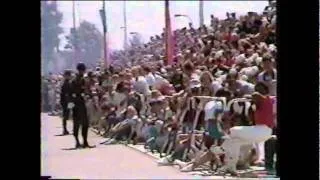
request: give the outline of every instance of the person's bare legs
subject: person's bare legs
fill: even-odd
[[[212,152],[208,151],[204,153],[199,156],[198,156],[184,167],[180,170],[183,171],[192,171],[196,168],[203,164],[212,160],[215,159],[215,155]]]

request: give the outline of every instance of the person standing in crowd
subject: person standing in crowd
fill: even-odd
[[[84,63],[79,63],[77,66],[78,73],[77,73],[75,78],[72,82],[71,90],[72,92],[73,104],[70,104],[69,107],[70,109],[73,105],[73,125],[74,125],[73,129],[74,135],[76,142],[76,148],[80,148],[81,147],[80,142],[78,136],[80,125],[82,126],[83,148],[90,148],[94,147],[89,145],[87,140],[88,136],[88,132],[89,122],[86,106],[85,100],[85,96],[88,91],[86,84],[86,81],[84,77],[84,74],[86,70],[86,67]]]
[[[64,79],[63,83],[61,87],[60,102],[62,109],[62,114],[63,118],[62,119],[63,131],[62,135],[68,135],[69,133],[67,129],[67,121],[69,118],[71,110],[68,107],[68,103],[71,102],[71,70],[66,70],[64,73]]]
[[[56,81],[54,76],[52,75],[49,80],[48,87],[48,95],[50,110],[49,108],[50,114],[50,115],[54,116],[56,114],[55,110],[56,106],[56,100],[55,87]]]
[[[41,100],[42,104],[42,110],[43,112],[47,112],[49,109],[48,100],[49,102],[48,91],[48,79],[44,77],[42,79],[42,85],[41,83],[42,87],[41,86],[42,98]]]
[[[258,76],[258,80],[259,82],[263,82],[267,85],[270,90],[270,95],[275,96],[276,96],[276,86],[277,72],[275,68],[273,68],[273,64],[271,55],[267,54],[263,56],[262,62],[263,66],[263,70]]]

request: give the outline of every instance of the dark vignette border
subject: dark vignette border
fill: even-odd
[[[309,1],[290,1],[278,0],[277,5],[277,14],[278,20],[277,24],[278,46],[278,70],[279,74],[278,79],[279,82],[278,87],[278,121],[279,126],[278,133],[279,141],[278,145],[280,169],[280,175],[281,179],[319,179],[319,141],[318,137],[319,129],[318,102],[319,98],[319,76],[318,72],[319,64],[319,40],[318,32],[319,28],[319,21],[318,17],[319,5],[317,0]]]
[[[6,162],[2,163],[6,167],[4,173],[12,179],[28,179],[24,177],[34,177],[38,179],[40,175],[40,123],[40,87],[40,19],[40,1],[9,1],[3,6],[2,17],[3,26],[2,38],[6,40],[1,42],[5,48],[2,52],[8,56],[3,55],[1,61],[3,70],[6,74],[2,77],[3,85],[1,89],[8,92],[3,93],[3,99],[8,99],[3,104],[2,131],[4,130],[2,137],[2,151],[9,151],[1,153]]]

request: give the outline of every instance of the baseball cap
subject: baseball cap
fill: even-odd
[[[190,82],[190,87],[191,89],[196,88],[200,88],[201,87],[201,83],[199,79],[191,79]]]

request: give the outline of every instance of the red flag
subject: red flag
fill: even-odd
[[[170,14],[169,9],[169,0],[165,0],[165,34],[166,52],[166,59],[165,64],[168,65],[172,65],[173,63],[174,48],[173,39],[171,28]]]

